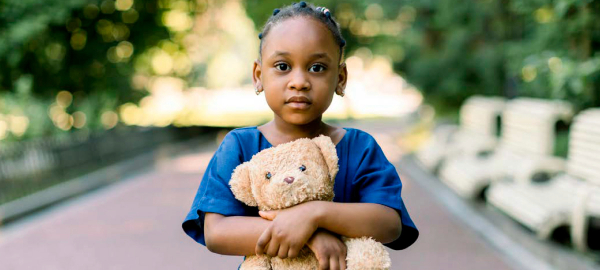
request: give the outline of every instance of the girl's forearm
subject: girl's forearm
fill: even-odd
[[[207,213],[205,217],[205,227],[204,231],[205,235],[206,245],[209,250],[215,253],[226,255],[238,255],[240,256],[255,255],[256,243],[261,235],[269,225],[270,221],[257,217],[236,216],[226,217],[222,215],[213,213]]]
[[[318,203],[315,207],[316,211],[318,226],[341,235],[348,237],[354,237],[369,236],[382,243],[388,243],[394,241],[400,236],[402,225],[400,217],[396,210],[383,205],[371,203],[340,203],[320,201],[313,202]]]

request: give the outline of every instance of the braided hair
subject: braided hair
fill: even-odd
[[[302,2],[292,4],[281,9],[275,9],[272,15],[265,24],[262,31],[258,36],[260,40],[259,53],[259,59],[262,58],[262,48],[264,40],[273,26],[287,19],[302,16],[314,19],[324,24],[329,29],[333,36],[336,44],[339,46],[340,58],[340,64],[342,61],[346,42],[343,37],[338,23],[334,19],[330,11],[324,7],[315,7],[311,4],[301,1]]]

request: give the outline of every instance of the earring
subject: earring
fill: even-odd
[[[255,88],[255,91],[256,95],[259,95],[261,91],[260,92],[258,88]]]

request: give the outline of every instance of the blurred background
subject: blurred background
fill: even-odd
[[[251,79],[252,62],[258,57],[258,33],[274,9],[292,3],[285,1],[232,0],[5,0],[0,3],[0,225],[0,260],[9,269],[31,269],[23,254],[33,249],[26,242],[45,238],[45,250],[61,242],[58,253],[89,252],[84,256],[42,256],[47,269],[89,268],[90,261],[101,266],[112,265],[120,269],[170,269],[175,263],[164,256],[172,253],[178,261],[176,268],[198,268],[199,258],[213,269],[223,269],[220,262],[229,260],[233,268],[241,261],[214,255],[187,239],[177,225],[183,220],[207,162],[220,139],[231,128],[263,124],[273,117],[263,97],[255,95]],[[329,8],[340,25],[347,43],[346,61],[350,73],[346,97],[336,97],[324,118],[331,123],[362,128],[375,134],[390,160],[397,162],[425,146],[442,124],[461,124],[461,106],[471,97],[526,98],[567,102],[573,115],[590,108],[600,107],[600,1],[590,0],[367,1],[363,0],[325,1],[311,2]],[[462,218],[467,210],[457,216],[432,189],[446,190],[433,173],[404,175],[401,166],[420,167],[419,163],[394,163],[403,177],[406,192],[415,192],[406,201],[416,220],[426,225],[417,250],[397,253],[396,264],[419,269],[438,269],[452,260],[451,269],[479,269],[496,265],[498,269],[551,269],[594,269],[599,266],[597,254],[572,250],[569,241],[532,241],[531,245],[518,241],[503,248]],[[137,204],[142,199],[155,200],[157,209],[177,213],[162,227],[156,222],[165,217],[157,214],[154,221],[134,221],[125,213],[106,227],[87,224],[71,225],[88,211],[74,212],[73,208],[98,211],[123,210],[123,204]],[[95,249],[87,228],[103,239],[122,233],[145,247],[166,242],[170,245],[141,264],[129,248],[121,258],[112,253],[103,258],[98,250],[115,250],[116,242],[104,243],[106,248]],[[38,235],[41,224],[65,228],[65,234]],[[480,213],[481,204],[456,199],[483,219],[495,214]],[[566,158],[568,141],[566,132],[555,140],[565,146],[554,155]],[[145,186],[153,198],[136,198],[133,185]],[[159,233],[174,230],[171,238],[148,240],[149,232]],[[527,250],[520,264],[512,264],[511,251]],[[515,229],[499,229],[511,237],[522,238],[520,226]],[[456,230],[453,237],[428,238],[444,230]],[[113,210],[101,207],[110,201],[102,196],[113,198]],[[486,221],[498,225],[497,216]],[[451,251],[457,245],[462,252]]]

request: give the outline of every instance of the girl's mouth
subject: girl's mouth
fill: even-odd
[[[286,104],[295,109],[307,109],[312,104],[309,98],[302,96],[293,96],[289,98],[288,98],[285,103]]]

